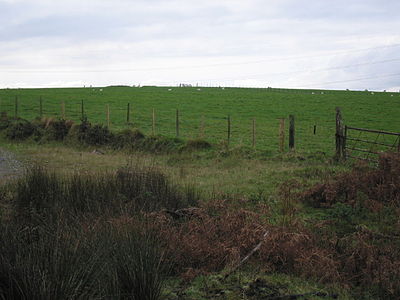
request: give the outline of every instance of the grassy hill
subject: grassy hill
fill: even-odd
[[[266,89],[244,88],[214,88],[140,87],[120,87],[36,89],[0,89],[0,111],[5,111],[10,115],[15,115],[15,98],[18,97],[18,116],[30,120],[40,115],[40,96],[42,100],[43,116],[62,117],[61,103],[65,102],[65,117],[78,122],[81,117],[81,103],[84,102],[84,112],[92,123],[107,124],[107,104],[110,111],[110,127],[114,130],[122,129],[128,126],[140,128],[145,134],[151,134],[153,108],[155,112],[155,133],[167,136],[176,136],[175,122],[177,108],[180,116],[180,137],[187,139],[202,136],[215,144],[227,139],[227,120],[229,114],[231,119],[231,144],[252,146],[253,117],[256,125],[256,148],[273,152],[278,150],[279,118],[287,118],[291,113],[296,117],[296,148],[302,151],[320,151],[331,153],[334,149],[335,107],[341,107],[345,123],[351,126],[399,132],[400,93],[391,93],[315,90]],[[127,124],[127,107],[130,103],[130,125]],[[314,135],[314,124],[317,128]],[[286,131],[289,126],[286,121]]]

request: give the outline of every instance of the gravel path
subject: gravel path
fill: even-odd
[[[12,178],[17,176],[23,172],[23,164],[16,159],[14,154],[1,148],[0,149],[0,182],[6,179]]]

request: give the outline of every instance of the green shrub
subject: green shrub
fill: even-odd
[[[84,137],[84,136],[81,135],[80,129],[78,124],[73,124],[70,129],[67,136],[66,135],[65,141],[73,144],[76,143],[80,143],[83,141]]]
[[[21,119],[17,119],[10,122],[5,130],[5,137],[11,140],[23,140],[28,138],[33,135],[37,132],[37,127],[28,121]]]
[[[10,120],[6,112],[1,112],[0,119],[0,131],[4,130],[4,129],[8,128],[8,127],[10,124]]]
[[[113,135],[108,128],[108,127],[101,125],[96,125],[89,127],[89,129],[85,132],[85,136],[84,141],[89,145],[106,145],[111,143],[113,138]]]
[[[186,143],[186,148],[192,150],[196,150],[207,149],[211,148],[211,144],[208,142],[202,139],[195,139],[193,140],[188,140]]]
[[[67,140],[71,142],[75,142],[84,143],[86,139],[86,135],[90,128],[91,128],[91,124],[86,117],[81,119],[81,123],[79,124],[72,125],[69,131],[67,136]]]
[[[140,130],[136,129],[124,129],[124,130],[115,134],[113,141],[113,147],[117,149],[128,148],[134,148],[141,141],[146,137],[144,135]]]
[[[67,136],[67,140],[71,142],[76,142],[83,143],[89,145],[104,145],[111,144],[113,140],[113,135],[111,131],[105,126],[101,125],[92,125],[86,117],[82,119],[80,124],[71,126]]]
[[[73,123],[70,121],[62,119],[58,119],[50,123],[46,129],[45,137],[49,140],[53,140],[62,141],[67,136],[69,131],[72,126]]]

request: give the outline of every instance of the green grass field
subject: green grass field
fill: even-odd
[[[32,137],[23,141],[8,139],[4,128],[0,135],[0,150],[1,162],[11,160],[0,182],[0,202],[1,250],[7,255],[0,262],[7,275],[0,283],[0,298],[11,298],[14,285],[5,285],[7,278],[22,278],[25,295],[38,294],[37,299],[63,297],[51,293],[56,290],[70,298],[78,293],[90,293],[107,299],[124,292],[126,274],[118,266],[127,266],[127,259],[136,247],[135,241],[109,234],[105,229],[114,228],[135,234],[148,220],[155,223],[171,219],[171,223],[160,223],[159,234],[166,238],[163,250],[173,249],[171,264],[175,269],[165,279],[161,299],[245,299],[254,300],[263,298],[354,299],[399,299],[399,294],[400,228],[399,189],[399,156],[385,154],[379,167],[355,164],[331,159],[335,146],[335,107],[341,107],[345,123],[350,126],[399,132],[400,94],[367,92],[221,88],[116,87],[96,88],[0,90],[0,112],[5,111],[11,118],[15,113],[15,97],[18,97],[18,116],[31,121],[39,115],[39,99],[42,98],[43,116],[61,118],[61,103],[65,102],[66,118],[79,122],[83,99],[85,112],[91,122],[106,124],[106,105],[110,106],[112,131],[134,126],[152,135],[152,110],[156,112],[156,133],[171,137],[175,136],[175,109],[180,111],[181,137],[187,139],[199,137],[202,118],[205,125],[204,138],[216,144],[226,140],[228,113],[232,122],[232,149],[216,146],[210,149],[153,153],[144,149],[116,149],[108,145],[101,146],[49,140],[37,141]],[[165,196],[165,191],[187,192],[188,206],[206,212],[198,217],[189,215],[174,221],[164,206],[149,212],[134,212],[137,199],[156,204]],[[287,118],[292,113],[296,118],[296,151],[276,155],[278,150],[279,118]],[[142,174],[149,169],[151,184],[146,184],[129,198],[136,181],[123,190],[124,184],[119,185],[116,174]],[[267,239],[248,261],[227,278],[228,272],[260,242],[261,229],[269,231]],[[253,117],[257,126],[257,149],[265,152],[239,151],[234,146],[251,146]],[[24,174],[24,167],[41,166],[51,177]],[[27,243],[23,238],[28,231],[45,233],[34,243]],[[152,291],[156,290],[147,275],[140,281]],[[159,192],[154,182],[168,182],[172,184]],[[126,109],[130,102],[132,124],[126,124]],[[63,268],[58,265],[57,253],[65,256]],[[75,282],[73,278],[81,278],[87,275],[87,283]],[[158,276],[163,271],[153,270],[150,274]],[[49,277],[37,277],[38,270]],[[83,245],[72,251],[70,245]],[[378,135],[370,134],[369,138],[374,141]],[[151,258],[144,263],[154,262],[158,258]],[[179,204],[187,198],[176,198]],[[112,178],[105,183],[100,178]],[[94,261],[86,258],[89,252]],[[121,278],[114,282],[108,278]],[[313,134],[314,124],[318,131]]]
[[[400,123],[398,119],[400,112],[400,93],[381,93],[342,91],[227,88],[199,88],[155,87],[98,87],[93,88],[24,89],[0,89],[0,111],[5,111],[12,117],[15,113],[15,98],[18,97],[18,116],[30,120],[39,116],[39,100],[42,96],[43,115],[50,117],[61,117],[61,103],[65,102],[65,117],[78,122],[81,116],[81,101],[84,101],[84,112],[92,123],[107,124],[106,118],[107,104],[110,110],[111,129],[117,130],[127,127],[127,104],[130,103],[131,111],[130,120],[133,126],[139,128],[146,134],[152,134],[152,111],[155,110],[156,127],[155,133],[171,137],[176,135],[175,122],[177,108],[180,115],[180,138],[189,139],[201,137],[203,132],[206,140],[216,144],[227,139],[227,115],[231,116],[231,145],[252,146],[252,121],[254,117],[256,125],[256,148],[273,152],[278,150],[279,118],[287,118],[291,114],[295,115],[296,129],[296,149],[306,152],[321,151],[332,154],[334,150],[335,118],[335,107],[341,107],[345,125],[396,132],[400,132]],[[286,121],[286,134],[287,136],[288,121]],[[316,133],[314,136],[314,125],[316,125]]]

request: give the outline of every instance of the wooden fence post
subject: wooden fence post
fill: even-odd
[[[289,149],[291,150],[295,148],[295,119],[294,115],[290,115],[289,118]]]
[[[230,115],[228,115],[227,124],[228,128],[227,129],[227,141],[228,145],[230,144],[231,130],[231,120]]]
[[[40,96],[39,101],[39,112],[41,118],[43,115],[43,111],[42,100],[42,96]]]
[[[315,125],[314,124],[313,130],[313,134],[316,135],[316,130],[317,126]]]
[[[256,122],[255,118],[253,118],[252,123],[252,145],[254,149],[256,145]]]
[[[341,109],[338,107],[336,107],[336,132],[335,136],[336,140],[336,159],[339,160],[342,158],[343,150],[343,126],[342,122]]]
[[[127,123],[131,122],[130,121],[130,103],[128,103],[127,106]]]
[[[14,115],[16,119],[18,116],[18,96],[15,96],[15,114]]]
[[[284,118],[280,118],[279,121],[280,121],[279,132],[279,148],[280,152],[284,152],[285,144],[285,120]]]
[[[180,110],[176,109],[176,137],[179,137],[179,111]]]
[[[152,114],[152,135],[155,135],[155,110],[153,107]]]

